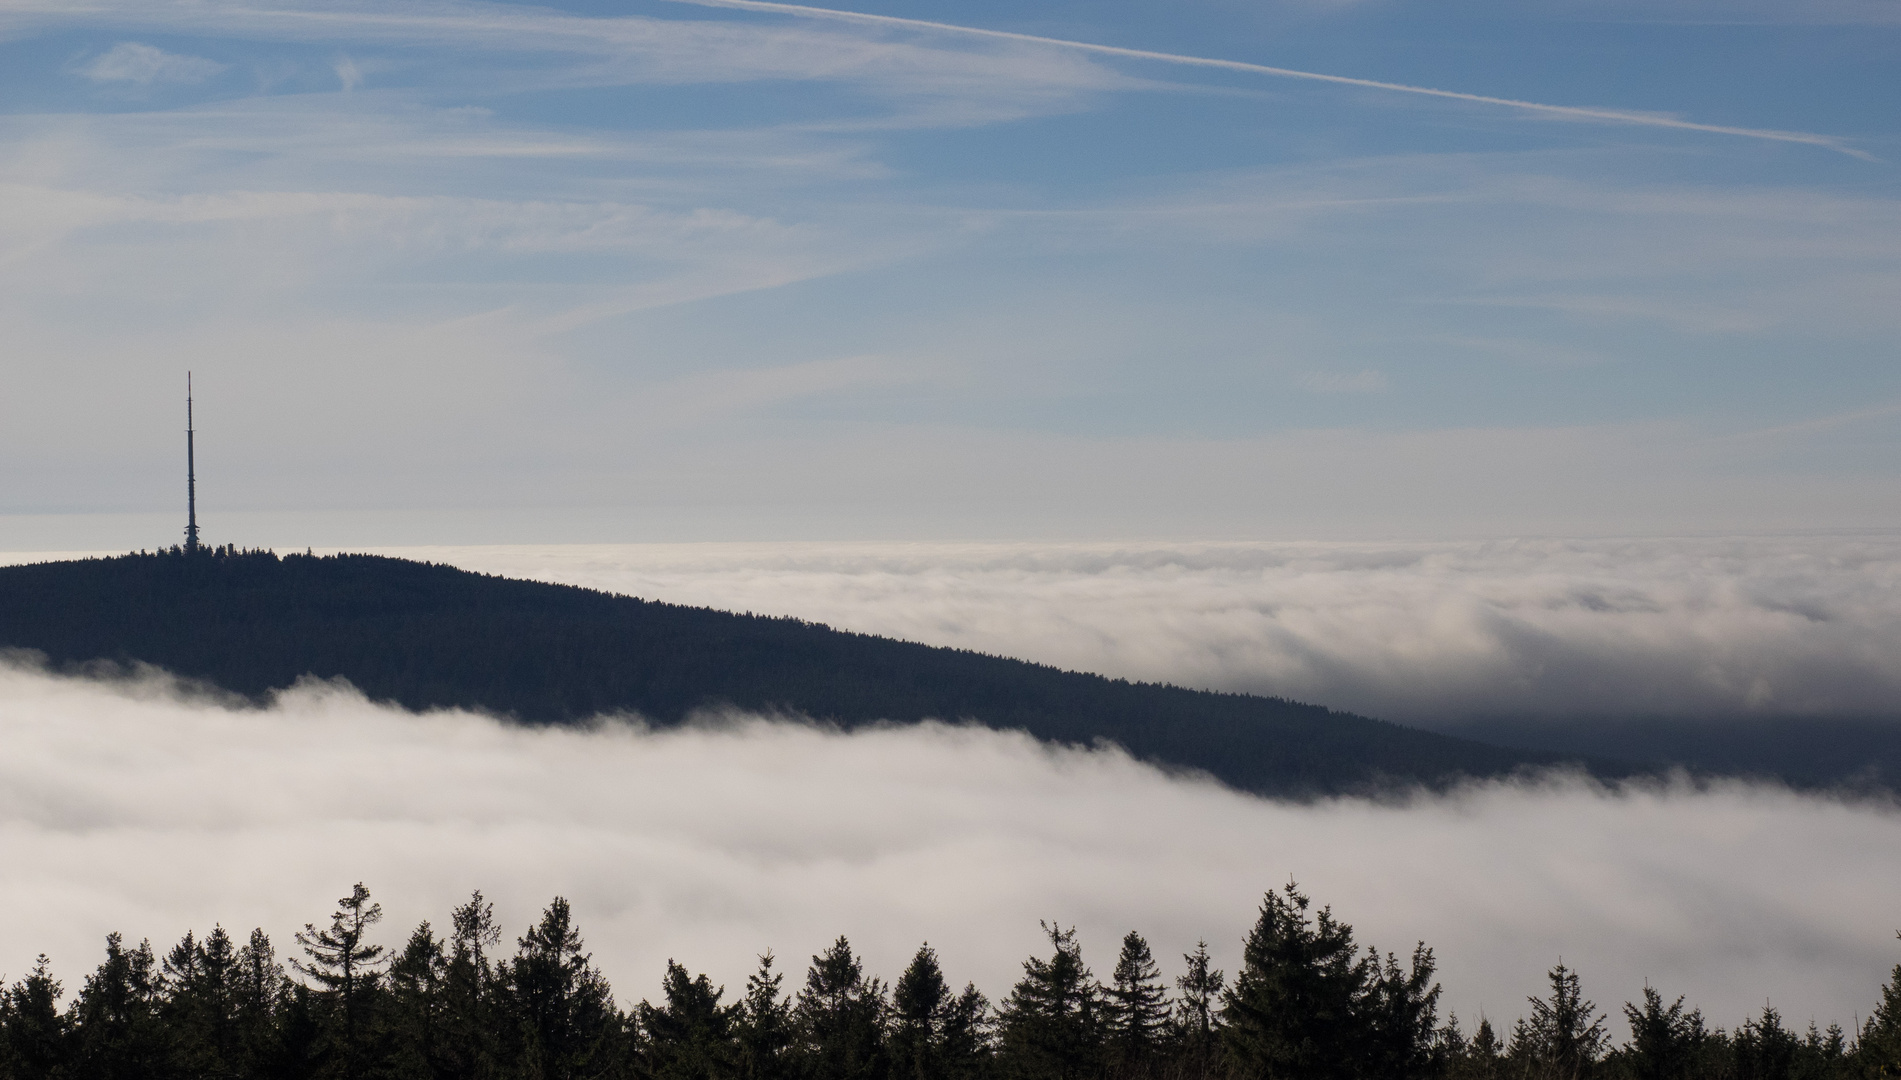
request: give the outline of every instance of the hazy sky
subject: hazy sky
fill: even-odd
[[[1094,971],[1106,976],[1124,932],[1143,931],[1171,978],[1200,937],[1231,974],[1262,893],[1294,877],[1375,945],[1404,954],[1421,938],[1438,950],[1447,1003],[1471,1026],[1479,1010],[1508,1025],[1561,956],[1625,1035],[1617,1007],[1650,984],[1701,1005],[1712,1023],[1732,1028],[1771,1001],[1789,1022],[1856,1025],[1901,953],[1892,898],[1901,887],[1901,836],[1893,807],[1845,804],[1763,787],[1607,791],[1575,783],[1484,785],[1443,798],[1277,804],[1139,766],[1116,752],[1050,750],[1020,735],[928,725],[840,734],[747,720],[675,731],[527,729],[455,713],[416,717],[318,687],[291,693],[269,711],[234,710],[178,694],[160,680],[114,684],[55,678],[0,662],[0,843],[0,974],[16,979],[45,950],[70,989],[98,962],[109,930],[167,945],[188,929],[265,927],[290,952],[290,931],[325,916],[355,880],[366,881],[390,914],[376,940],[396,946],[422,918],[443,926],[449,909],[478,887],[494,899],[511,942],[554,894],[568,896],[589,946],[625,1004],[654,994],[669,956],[736,990],[759,952],[772,947],[797,983],[808,957],[845,932],[879,975],[892,979],[922,940],[938,947],[949,975],[1000,998],[1032,952],[1046,950],[1038,919],[1076,926]]]
[[[3,546],[136,546],[176,535],[183,371],[198,371],[206,537],[249,542],[248,526],[300,512],[314,543],[880,537],[1473,535],[1901,526],[1901,129],[1901,10],[1886,0],[1551,0],[1182,0],[1177,3],[866,0],[863,20],[753,3],[298,3],[0,0],[0,446]]]

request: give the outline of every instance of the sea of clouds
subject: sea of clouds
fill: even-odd
[[[654,994],[667,957],[737,987],[761,950],[773,949],[798,979],[807,957],[844,932],[887,979],[928,939],[952,973],[999,997],[1041,941],[1039,919],[1077,926],[1092,966],[1104,973],[1125,930],[1145,932],[1173,975],[1183,952],[1205,937],[1230,972],[1262,893],[1292,878],[1383,948],[1403,953],[1420,938],[1439,950],[1448,1003],[1466,1019],[1515,1017],[1559,958],[1582,972],[1587,992],[1612,1010],[1648,983],[1701,1004],[1715,1022],[1733,1025],[1771,1000],[1797,1023],[1865,1017],[1889,966],[1901,959],[1901,818],[1889,807],[1804,797],[1769,787],[1605,789],[1577,779],[1478,785],[1440,798],[1281,804],[1156,771],[1112,750],[1055,750],[1014,734],[936,725],[846,733],[732,716],[662,733],[614,723],[591,730],[525,729],[462,713],[413,715],[370,704],[344,687],[306,684],[260,710],[181,688],[161,675],[93,679],[52,675],[14,659],[0,671],[0,970],[15,978],[44,950],[71,988],[98,959],[108,930],[164,945],[188,929],[265,927],[286,950],[295,927],[323,919],[353,882],[364,880],[389,912],[380,940],[394,946],[424,917],[441,925],[454,904],[481,887],[517,934],[553,894],[570,898],[593,953],[625,1002]]]
[[[802,617],[849,629],[977,650],[1129,678],[1277,695],[1403,722],[1430,725],[1500,717],[1901,716],[1901,536],[1804,537],[1323,543],[666,544],[394,548],[392,554],[690,604]]]

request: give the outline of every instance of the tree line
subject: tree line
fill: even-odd
[[[769,951],[736,995],[669,960],[659,999],[621,1008],[586,950],[567,901],[557,898],[507,953],[490,904],[478,892],[452,912],[445,934],[425,921],[393,952],[369,939],[383,912],[360,883],[330,917],[295,934],[298,955],[282,960],[262,929],[240,943],[218,926],[201,938],[190,933],[162,955],[109,934],[104,958],[68,1001],[46,958],[0,994],[0,1076],[8,1080],[279,1080],[582,1080],[1641,1080],[1843,1080],[1901,1075],[1901,964],[1861,1029],[1790,1030],[1772,1007],[1728,1032],[1650,986],[1620,1010],[1629,1038],[1616,1043],[1610,1018],[1582,996],[1577,973],[1561,964],[1549,972],[1550,989],[1504,1032],[1483,1018],[1469,1035],[1454,1015],[1439,1019],[1434,953],[1421,943],[1406,959],[1357,944],[1351,927],[1290,885],[1266,895],[1233,981],[1212,967],[1205,941],[1183,958],[1183,974],[1167,981],[1141,934],[1129,932],[1106,979],[1087,967],[1073,930],[1045,924],[1049,952],[1030,957],[1006,999],[992,1005],[971,983],[957,991],[926,944],[891,985],[868,973],[844,936],[811,960],[802,984],[790,989]]]

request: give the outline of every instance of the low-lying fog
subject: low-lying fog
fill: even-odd
[[[952,974],[1000,997],[1040,939],[1039,918],[1079,926],[1088,959],[1104,974],[1121,932],[1137,928],[1170,960],[1206,937],[1230,973],[1261,893],[1293,877],[1380,947],[1403,952],[1420,938],[1439,950],[1448,1003],[1470,1023],[1480,1010],[1509,1021],[1559,957],[1581,971],[1587,992],[1610,1011],[1649,983],[1702,1005],[1713,1021],[1731,1026],[1770,1000],[1794,1023],[1865,1017],[1888,968],[1901,959],[1901,818],[1891,811],[1752,787],[1608,792],[1577,781],[1476,787],[1452,796],[1383,804],[1346,800],[1303,806],[1265,801],[1139,766],[1116,752],[1050,751],[1012,734],[932,726],[844,735],[745,718],[661,734],[613,724],[594,731],[516,729],[466,714],[407,716],[330,687],[303,687],[262,711],[182,694],[160,677],[117,682],[57,677],[12,663],[0,666],[0,967],[17,978],[44,949],[71,988],[98,960],[107,930],[167,943],[188,928],[264,926],[287,951],[293,928],[326,918],[334,900],[363,879],[389,912],[380,938],[393,946],[423,917],[438,923],[474,887],[490,894],[512,935],[554,894],[569,896],[591,948],[624,1002],[652,995],[669,956],[734,988],[767,947],[801,973],[806,958],[842,931],[887,978],[928,938]]]
[[[796,616],[850,629],[990,652],[1131,678],[1284,696],[1393,720],[1430,725],[1487,717],[1812,715],[1901,717],[1901,538],[1886,536],[1394,543],[1004,544],[741,544],[408,548],[388,553],[684,603]]]

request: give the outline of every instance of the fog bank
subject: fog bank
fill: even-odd
[[[1385,543],[911,544],[733,544],[416,547],[385,550],[489,572],[563,582],[689,604],[798,616],[844,628],[994,653],[1129,678],[1284,696],[1393,720],[1431,725],[1485,717],[1901,716],[1901,537],[1815,537]]]
[[[1123,931],[1141,929],[1173,975],[1181,953],[1206,936],[1230,972],[1262,891],[1294,877],[1382,948],[1403,951],[1422,938],[1440,951],[1449,1006],[1509,1019],[1558,956],[1582,971],[1587,992],[1609,1009],[1650,983],[1701,1003],[1714,1021],[1731,1025],[1769,998],[1795,1022],[1865,1016],[1888,966],[1901,959],[1893,897],[1901,892],[1901,819],[1889,812],[1749,787],[1609,792],[1570,780],[1529,787],[1492,785],[1408,803],[1277,804],[1157,772],[1114,752],[1050,750],[1013,734],[935,726],[843,734],[744,717],[658,734],[618,723],[592,731],[519,729],[463,714],[412,716],[374,706],[335,686],[303,686],[262,711],[187,696],[161,678],[108,682],[55,677],[14,665],[0,668],[0,842],[0,970],[15,978],[45,949],[70,987],[96,962],[109,929],[165,944],[188,928],[264,926],[286,950],[292,929],[323,917],[353,881],[365,880],[390,913],[380,937],[394,946],[423,917],[438,922],[474,887],[488,892],[512,936],[556,893],[570,897],[591,948],[624,1002],[652,994],[669,956],[736,987],[757,953],[771,947],[794,968],[842,931],[887,978],[928,938],[952,974],[999,996],[1040,941],[1038,919],[1075,923],[1095,970],[1106,972]]]

